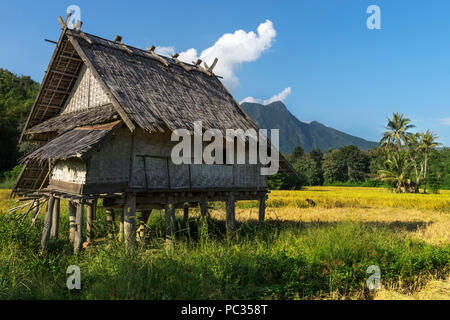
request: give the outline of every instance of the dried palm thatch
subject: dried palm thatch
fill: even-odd
[[[92,125],[106,123],[119,118],[119,115],[111,104],[105,106],[93,108],[82,111],[62,114],[37,125],[26,131],[27,134],[31,134],[51,132],[58,132],[58,134],[68,131],[80,126]]]
[[[40,163],[46,161],[63,160],[76,157],[82,159],[88,156],[88,152],[101,142],[110,134],[118,128],[122,122],[121,120],[107,124],[76,128],[57,137],[24,157],[20,162],[26,162],[32,159]]]

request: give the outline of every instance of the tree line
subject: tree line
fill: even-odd
[[[0,173],[10,170],[16,165],[18,157],[23,153],[17,144],[20,134],[39,88],[39,84],[31,79],[29,76],[18,76],[4,69],[0,69],[0,159]]]
[[[305,185],[311,186],[320,185],[378,186],[388,187],[397,192],[418,192],[422,189],[425,194],[427,191],[436,192],[440,189],[450,189],[450,148],[440,147],[437,136],[429,130],[415,133],[409,131],[416,126],[411,124],[410,119],[399,113],[395,113],[387,121],[386,129],[378,147],[365,151],[353,145],[345,146],[338,149],[331,149],[324,153],[317,149],[310,152],[304,152],[300,146],[296,147],[292,153],[286,157],[300,176],[301,182],[291,176],[279,174],[269,178],[269,187],[273,189],[295,189]]]

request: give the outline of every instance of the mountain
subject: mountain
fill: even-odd
[[[283,153],[291,153],[296,146],[301,146],[307,152],[317,148],[324,152],[332,148],[337,148],[348,145],[355,145],[361,149],[366,150],[378,145],[378,143],[368,141],[358,137],[353,136],[324,125],[315,121],[307,123],[301,121],[291,114],[284,104],[280,100],[266,105],[254,103],[242,103],[241,106],[245,111],[257,124],[262,129],[280,129],[280,151]]]

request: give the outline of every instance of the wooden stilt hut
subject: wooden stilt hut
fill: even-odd
[[[21,140],[35,142],[39,146],[21,160],[25,164],[12,191],[17,195],[48,202],[42,237],[42,249],[46,250],[49,239],[58,237],[60,198],[69,200],[70,239],[76,252],[82,249],[84,240],[92,241],[92,225],[95,219],[95,207],[98,199],[102,199],[110,224],[114,220],[115,212],[119,212],[121,230],[126,243],[133,243],[136,239],[137,224],[141,226],[138,233],[143,237],[142,222],[152,209],[165,209],[167,241],[174,239],[175,208],[184,208],[184,218],[187,219],[189,207],[201,205],[202,215],[206,215],[208,201],[226,201],[226,224],[229,235],[232,236],[235,218],[235,200],[257,200],[261,202],[259,215],[260,223],[264,221],[265,201],[268,193],[266,176],[260,175],[260,164],[174,164],[171,160],[171,150],[177,142],[170,141],[172,131],[179,128],[193,129],[194,121],[202,121],[203,129],[257,129],[256,125],[245,113],[212,71],[213,66],[200,67],[199,63],[189,65],[178,60],[176,54],[172,59],[154,54],[154,47],[144,50],[125,45],[118,36],[113,42],[63,25],[63,29],[22,134]],[[136,219],[136,210],[143,214],[139,224]],[[280,167],[290,169],[282,157]]]

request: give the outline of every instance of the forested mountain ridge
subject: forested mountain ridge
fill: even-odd
[[[242,103],[241,106],[245,111],[257,124],[261,129],[280,129],[280,151],[283,153],[291,153],[296,146],[300,146],[307,152],[311,151],[319,148],[322,152],[348,145],[354,145],[363,150],[367,150],[378,145],[376,142],[371,142],[358,137],[353,136],[324,125],[316,121],[309,123],[303,122],[299,120],[293,115],[289,111],[281,101],[277,101],[267,105],[263,105],[255,103]]]
[[[20,154],[17,144],[19,136],[35,98],[39,88],[39,83],[35,82],[28,76],[18,76],[5,69],[0,69],[0,158],[0,172],[9,170],[15,165]]]

